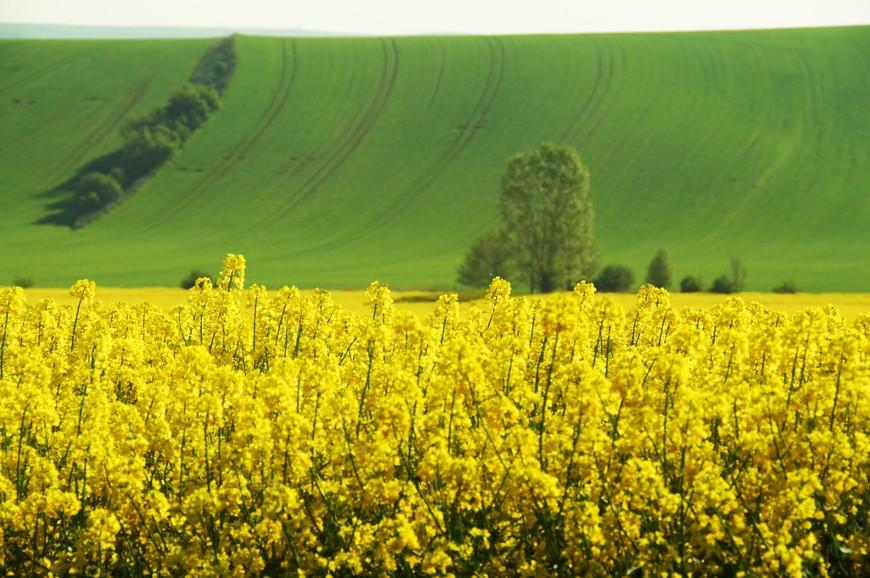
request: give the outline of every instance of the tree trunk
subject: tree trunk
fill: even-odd
[[[554,276],[552,273],[544,271],[540,275],[540,285],[539,285],[541,293],[550,293],[554,291],[555,287]]]

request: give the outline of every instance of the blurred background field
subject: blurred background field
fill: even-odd
[[[290,281],[302,288],[363,289],[375,278],[401,289],[456,289],[456,271],[473,239],[498,222],[498,194],[508,158],[548,141],[575,147],[590,170],[596,237],[604,264],[621,264],[633,269],[637,281],[658,249],[668,249],[676,281],[690,274],[710,281],[726,272],[730,258],[741,258],[747,269],[746,290],[767,291],[789,279],[804,292],[870,292],[870,195],[867,96],[870,91],[870,26],[810,29],[682,33],[372,38],[273,38],[242,36],[236,38],[236,68],[219,110],[157,174],[120,205],[79,230],[44,223],[64,183],[88,163],[118,148],[125,122],[163,103],[180,87],[214,39],[133,41],[0,41],[0,284],[28,276],[40,287],[69,287],[80,275],[116,287],[174,286],[193,268],[207,270],[229,252],[247,255],[250,278],[273,288]]]

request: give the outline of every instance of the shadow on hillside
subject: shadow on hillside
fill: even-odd
[[[107,174],[115,167],[119,166],[122,150],[117,150],[97,158],[91,161],[79,169],[74,176],[53,188],[37,194],[36,198],[46,200],[46,214],[34,223],[41,224],[77,228],[82,226],[91,220],[102,211],[96,211],[84,212],[76,201],[76,188],[79,181],[84,175],[94,172]]]

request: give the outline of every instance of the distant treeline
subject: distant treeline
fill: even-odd
[[[120,150],[107,156],[99,170],[85,171],[75,180],[70,201],[65,204],[66,222],[74,227],[82,226],[137,188],[182,147],[191,134],[201,126],[220,105],[220,96],[227,86],[235,66],[235,54],[234,37],[229,37],[210,48],[200,61],[187,83],[174,93],[166,105],[128,121],[122,131],[124,143]]]

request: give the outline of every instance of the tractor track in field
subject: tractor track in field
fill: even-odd
[[[249,151],[272,125],[277,117],[282,113],[285,108],[295,84],[296,70],[296,41],[290,38],[290,73],[288,79],[287,70],[288,66],[287,41],[285,37],[282,41],[282,71],[279,86],[286,85],[286,89],[282,92],[280,90],[275,92],[256,130],[249,134],[235,146],[229,154],[230,159],[228,163],[216,166],[214,181],[219,180],[236,168],[240,161],[245,159]]]
[[[606,67],[603,55],[599,52],[597,60],[597,70],[595,80],[592,88],[583,103],[577,110],[572,120],[560,138],[560,142],[574,142],[584,127],[583,120],[588,110],[592,107],[593,103],[601,99],[602,89],[602,83],[604,87],[603,91],[606,92],[612,78],[612,58],[608,59]]]
[[[151,83],[158,72],[154,71],[139,80],[126,95],[121,105],[114,110],[107,118],[90,132],[62,161],[58,172],[64,173],[79,165],[92,148],[109,136],[142,99]]]
[[[299,189],[277,209],[265,223],[272,223],[283,218],[315,194],[340,168],[355,151],[377,121],[390,99],[399,71],[399,56],[395,39],[382,39],[383,65],[378,85],[368,106],[360,118],[349,123],[330,147],[331,153]]]
[[[245,160],[248,152],[271,126],[285,108],[295,84],[296,72],[296,40],[284,38],[281,43],[282,60],[279,80],[268,104],[250,130],[240,137],[222,157],[221,161],[213,165],[198,182],[181,198],[173,208],[173,212],[177,213],[194,203],[213,186],[236,168],[241,161]],[[147,228],[156,227],[160,222],[151,222]],[[288,59],[288,39],[289,41],[290,56]]]
[[[443,39],[437,37],[437,45],[439,50],[438,63],[439,63],[436,82],[424,114],[427,114],[433,107],[439,93],[445,69],[445,60],[446,58],[443,43]]]
[[[655,106],[659,94],[657,90],[647,100],[644,104],[642,109],[636,118],[632,119],[630,123],[632,127],[639,127],[644,123],[648,116],[651,109]],[[617,142],[613,149],[610,153],[610,157],[615,156],[619,158],[630,158],[630,155],[619,153],[629,147],[633,148],[636,152],[643,145],[643,141],[628,141],[624,139]],[[643,133],[647,135],[652,133]]]
[[[486,38],[490,48],[490,64],[486,82],[479,98],[464,124],[459,127],[460,131],[441,156],[401,197],[401,201],[391,206],[372,226],[379,226],[390,221],[408,206],[415,203],[418,199],[456,159],[474,139],[480,129],[485,127],[484,123],[499,92],[504,75],[505,63],[505,47],[498,39]]]
[[[588,131],[586,131],[579,145],[582,151],[586,144],[595,134],[603,123],[614,109],[613,104],[620,92],[623,84],[625,75],[620,75],[618,84],[613,85],[614,73],[613,55],[611,54],[609,60],[609,69],[608,80],[601,96],[601,102],[603,108],[594,121]],[[621,61],[620,66],[620,70],[625,70],[625,54],[620,50]],[[613,95],[608,99],[603,98],[609,94]]]
[[[570,143],[578,143],[581,148],[592,138],[611,111],[611,107],[607,103],[606,97],[615,89],[614,98],[622,84],[614,86],[615,68],[613,52],[608,51],[606,59],[599,55],[598,60],[598,70],[592,90],[575,115],[567,130],[563,133],[561,142]],[[592,113],[603,106],[603,108],[591,122],[584,122],[587,113]],[[624,69],[624,54],[621,53],[623,62]]]
[[[67,178],[69,173],[78,167],[81,168],[82,161],[92,150],[96,146],[111,134],[143,97],[153,79],[156,75],[156,70],[148,75],[141,78],[127,93],[121,104],[112,112],[68,153],[63,159],[56,164],[54,169],[46,174],[35,196],[40,197],[48,197],[54,195],[60,188],[69,184],[68,180],[54,189],[50,189],[58,180]],[[99,110],[90,117],[92,118],[99,115]]]
[[[487,38],[490,50],[490,61],[488,74],[482,92],[463,125],[459,126],[460,131],[433,165],[403,193],[399,196],[400,200],[374,216],[373,220],[363,229],[352,231],[331,241],[308,249],[308,251],[322,251],[336,248],[361,239],[393,221],[410,206],[414,205],[424,193],[473,140],[483,124],[499,92],[504,75],[505,63],[505,46],[496,38]]]
[[[100,49],[96,46],[92,46],[66,55],[43,67],[33,71],[29,74],[21,78],[14,80],[8,84],[0,86],[0,95],[10,91],[22,88],[47,76],[67,66],[71,63],[86,56],[91,53]]]

